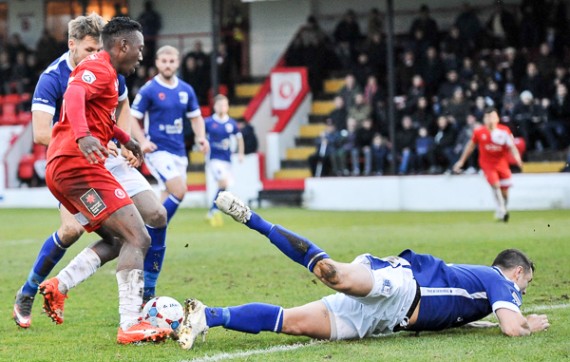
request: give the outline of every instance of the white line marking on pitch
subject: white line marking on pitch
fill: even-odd
[[[240,351],[229,353],[222,353],[210,356],[205,356],[190,360],[184,360],[180,362],[216,362],[224,360],[229,360],[237,358],[244,358],[255,355],[293,351],[301,348],[310,347],[329,342],[327,341],[321,341],[313,340],[307,343],[298,343],[290,345],[280,345],[262,349],[244,351]],[[543,305],[531,306],[522,309],[524,313],[548,310],[569,308],[570,304],[557,304],[555,305]]]
[[[320,341],[314,340],[307,343],[298,343],[290,345],[283,345],[275,346],[263,349],[245,351],[241,351],[229,353],[223,353],[210,356],[206,356],[181,362],[215,362],[229,359],[250,357],[249,356],[261,354],[268,354],[282,352],[286,352],[291,351],[324,343],[328,341]]]

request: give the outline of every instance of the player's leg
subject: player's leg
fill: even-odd
[[[117,338],[118,343],[124,344],[152,340],[161,340],[168,337],[170,330],[152,327],[148,323],[139,321],[143,299],[144,281],[143,265],[145,256],[150,245],[150,237],[144,226],[142,218],[134,205],[130,204],[122,207],[111,214],[100,224],[102,228],[116,237],[121,245],[117,263],[117,278],[119,294],[119,303],[120,325]]]
[[[48,237],[43,244],[25,283],[18,291],[15,300],[13,311],[13,317],[17,325],[23,328],[28,328],[31,324],[31,313],[33,302],[39,286],[51,272],[64,255],[68,247],[77,241],[84,231],[82,226],[77,222],[72,214],[61,204],[60,211],[61,225],[59,229]]]
[[[209,328],[219,327],[247,333],[256,334],[262,331],[308,336],[313,338],[328,339],[331,335],[331,326],[329,312],[325,305],[322,301],[315,301],[299,307],[284,309],[280,306],[262,303],[251,303],[239,306],[225,307],[206,307],[199,300],[189,299],[185,303],[185,317],[179,331],[178,340],[182,348],[191,349],[197,337],[201,335],[205,336]]]
[[[231,216],[235,220],[244,224],[250,228],[257,231],[267,237],[278,249],[292,260],[306,267],[312,272],[318,260],[329,258],[328,254],[307,239],[279,225],[275,225],[265,220],[259,215],[251,210],[244,202],[229,192],[226,191],[219,194],[216,202],[219,209],[223,212]]]
[[[149,170],[158,183],[161,190],[162,195],[161,199],[166,210],[167,215],[168,222],[176,212],[179,206],[182,201],[187,190],[186,177],[186,172],[188,161],[186,157],[177,156],[164,151],[157,151],[146,155],[145,160]]]
[[[166,238],[167,218],[165,209],[153,191],[148,190],[139,193],[132,197],[133,202],[141,215],[151,239],[150,247],[145,257],[144,266],[144,279],[145,283],[143,300],[147,301],[155,296],[155,290],[158,277],[162,268],[166,247]]]
[[[507,206],[508,202],[508,192],[511,185],[512,187],[512,178],[511,180],[512,175],[509,166],[505,164],[498,169],[498,173],[500,188],[501,196],[502,196],[505,208],[505,212],[502,219],[503,222],[508,222],[510,217]]]
[[[231,174],[231,163],[226,161],[215,159],[211,159],[208,165],[209,171],[212,175],[216,181],[218,189],[213,199],[213,201],[208,213],[207,217],[210,222],[212,226],[223,226],[223,219],[215,202],[219,194],[224,191],[230,186]]]
[[[499,175],[498,171],[496,167],[482,167],[485,176],[491,188],[493,196],[495,200],[496,206],[495,219],[499,220],[503,220],[506,214],[506,210],[505,201],[501,192]]]

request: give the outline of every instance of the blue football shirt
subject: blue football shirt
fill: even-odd
[[[438,330],[460,326],[480,319],[501,308],[505,308],[519,312],[522,304],[522,295],[517,285],[505,277],[499,268],[487,266],[459,264],[447,264],[442,260],[427,254],[418,254],[410,250],[406,250],[399,255],[410,262],[413,273],[421,288],[421,298],[419,315],[415,324],[408,329],[413,330]]]
[[[193,87],[176,77],[173,85],[167,84],[160,80],[159,76],[156,76],[142,87],[136,97],[131,108],[131,113],[134,117],[144,120],[145,133],[149,140],[156,144],[158,151],[165,151],[180,156],[186,156],[183,127],[184,116],[191,119],[202,115],[199,106]]]
[[[37,110],[46,112],[53,115],[53,123],[59,122],[61,104],[63,99],[63,96],[67,88],[70,74],[73,70],[69,59],[69,52],[66,52],[47,67],[42,73],[35,88],[32,100],[32,112]],[[128,95],[125,79],[122,75],[118,75],[119,85],[119,102],[125,100]]]
[[[241,137],[241,133],[235,120],[226,116],[225,119],[220,119],[216,113],[205,120],[205,128],[210,146],[210,159],[215,159],[230,162],[231,160],[231,136]]]

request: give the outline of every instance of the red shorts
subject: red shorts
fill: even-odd
[[[52,193],[76,218],[88,232],[96,231],[102,222],[117,210],[132,203],[132,201],[122,187],[105,167],[104,164],[91,164],[83,157],[57,157],[49,162],[46,169],[46,183]]]
[[[481,168],[489,184],[492,185],[499,183],[501,188],[507,188],[512,185],[511,174],[510,168],[507,163],[503,163],[496,165],[481,165]]]

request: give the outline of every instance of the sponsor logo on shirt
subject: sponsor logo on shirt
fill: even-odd
[[[85,193],[79,198],[83,204],[93,216],[99,215],[102,211],[106,209],[106,205],[96,191],[92,188]]]
[[[92,84],[96,79],[95,75],[90,71],[89,70],[85,70],[82,75],[81,78],[84,82],[88,84]]]
[[[49,103],[49,100],[41,98],[33,98],[33,102],[39,102],[47,104]]]
[[[520,307],[522,304],[522,302],[517,293],[513,291],[512,294],[513,299],[513,303]]]

